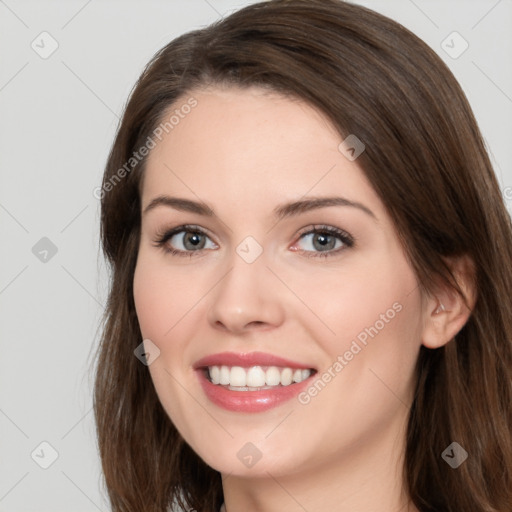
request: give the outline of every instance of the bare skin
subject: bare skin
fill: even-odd
[[[322,512],[329,510],[340,512],[417,512],[401,485],[405,431],[413,390],[415,364],[421,344],[433,349],[450,341],[470,315],[458,298],[441,288],[435,298],[421,295],[414,272],[407,261],[390,218],[381,201],[357,164],[337,149],[343,139],[323,115],[305,103],[256,89],[213,88],[191,92],[198,105],[150,152],[143,189],[142,211],[158,196],[165,195],[206,202],[217,215],[211,217],[160,205],[143,214],[138,261],[134,279],[134,298],[142,335],[157,346],[161,354],[149,367],[159,400],[183,437],[205,462],[222,473],[226,512]],[[303,362],[329,381],[320,389],[261,413],[242,413],[221,408],[206,398],[192,365],[203,356],[226,351],[242,353],[260,351]],[[277,220],[272,211],[283,203],[328,196],[342,197],[364,205],[371,213],[355,206],[327,206]],[[166,247],[188,253],[183,256],[170,254],[155,245],[158,233],[189,223],[201,229],[202,250],[195,250],[181,232],[165,242]],[[250,235],[263,252],[250,264],[235,250]],[[262,457],[250,468],[236,455],[246,443],[253,443]],[[325,226],[343,230],[356,240],[351,247],[335,235],[311,231]],[[352,343],[371,327],[375,329],[358,351]],[[343,369],[332,366],[343,357]]]

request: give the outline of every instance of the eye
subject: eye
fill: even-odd
[[[303,248],[297,249],[295,245],[292,250],[310,254],[305,255],[308,257],[325,257],[334,255],[345,249],[353,246],[355,241],[351,235],[344,231],[331,226],[314,226],[314,228],[301,235],[299,241],[304,241]]]
[[[214,248],[218,247],[209,239],[207,234],[200,228],[196,226],[184,225],[172,229],[158,234],[157,235],[154,245],[161,248],[166,252],[174,255],[191,257],[197,255],[193,253],[200,253],[203,249]],[[210,247],[208,247],[207,240],[211,242]]]
[[[196,256],[206,249],[214,249],[218,247],[199,226],[183,225],[160,233],[156,235],[155,246],[161,248],[165,252],[173,255],[189,257]],[[291,250],[303,253],[310,253],[306,257],[323,257],[332,256],[347,248],[352,247],[355,242],[354,238],[346,232],[340,229],[330,226],[314,226],[313,229],[301,234],[299,241],[304,241],[305,248],[297,248],[296,244]],[[208,247],[208,241],[211,243]]]

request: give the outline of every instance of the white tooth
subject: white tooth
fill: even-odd
[[[254,366],[247,369],[239,366],[230,367],[225,365],[220,366],[214,365],[208,368],[210,378],[213,384],[218,384],[232,387],[239,391],[242,387],[245,391],[251,388],[258,388],[266,386],[288,386],[294,382],[298,383],[308,378],[311,374],[311,370],[307,369],[302,369],[282,368],[274,366],[268,367],[266,371],[260,366]]]
[[[232,386],[248,386],[246,381],[247,375],[243,367],[235,366],[231,368],[230,376],[230,380],[229,384]]]
[[[220,380],[220,368],[217,366],[213,366],[209,368],[209,373],[211,380],[213,384],[219,384]]]
[[[260,387],[265,386],[265,373],[260,366],[256,366],[250,368],[247,373],[246,381],[246,385],[250,387]]]
[[[303,369],[302,372],[302,381],[308,379],[311,373],[311,370],[307,369]]]
[[[219,384],[224,385],[229,385],[230,383],[230,368],[224,365],[220,367],[220,373]]]
[[[302,380],[302,370],[300,369],[296,369],[293,374],[293,381],[297,383],[301,382]]]
[[[286,386],[291,384],[292,382],[293,372],[291,368],[284,368],[281,373],[280,381],[283,386]]]
[[[266,371],[265,375],[265,379],[266,385],[271,386],[275,386],[280,384],[280,372],[278,368],[274,366],[270,366]]]

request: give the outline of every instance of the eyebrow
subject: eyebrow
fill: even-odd
[[[302,214],[315,209],[336,206],[345,206],[357,208],[377,221],[375,214],[367,207],[361,203],[344,198],[335,196],[336,197],[313,197],[278,205],[273,211],[274,216],[280,220],[289,217]],[[214,210],[205,203],[182,198],[163,195],[154,198],[144,209],[143,215],[160,206],[164,206],[173,208],[177,210],[198,214],[203,216],[212,217],[216,216]]]

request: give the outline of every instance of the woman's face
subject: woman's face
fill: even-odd
[[[212,88],[193,92],[172,106],[182,114],[148,156],[142,196],[142,231],[134,283],[136,311],[147,350],[157,356],[148,367],[160,402],[183,437],[207,464],[224,473],[243,476],[280,475],[309,471],[320,465],[345,463],[365,454],[375,454],[385,464],[405,430],[405,423],[412,396],[414,368],[421,342],[422,305],[417,280],[406,259],[389,216],[355,160],[356,153],[338,149],[343,139],[322,115],[307,104],[257,89]],[[172,229],[176,231],[158,247],[158,241]],[[310,201],[337,198],[328,203]]]

